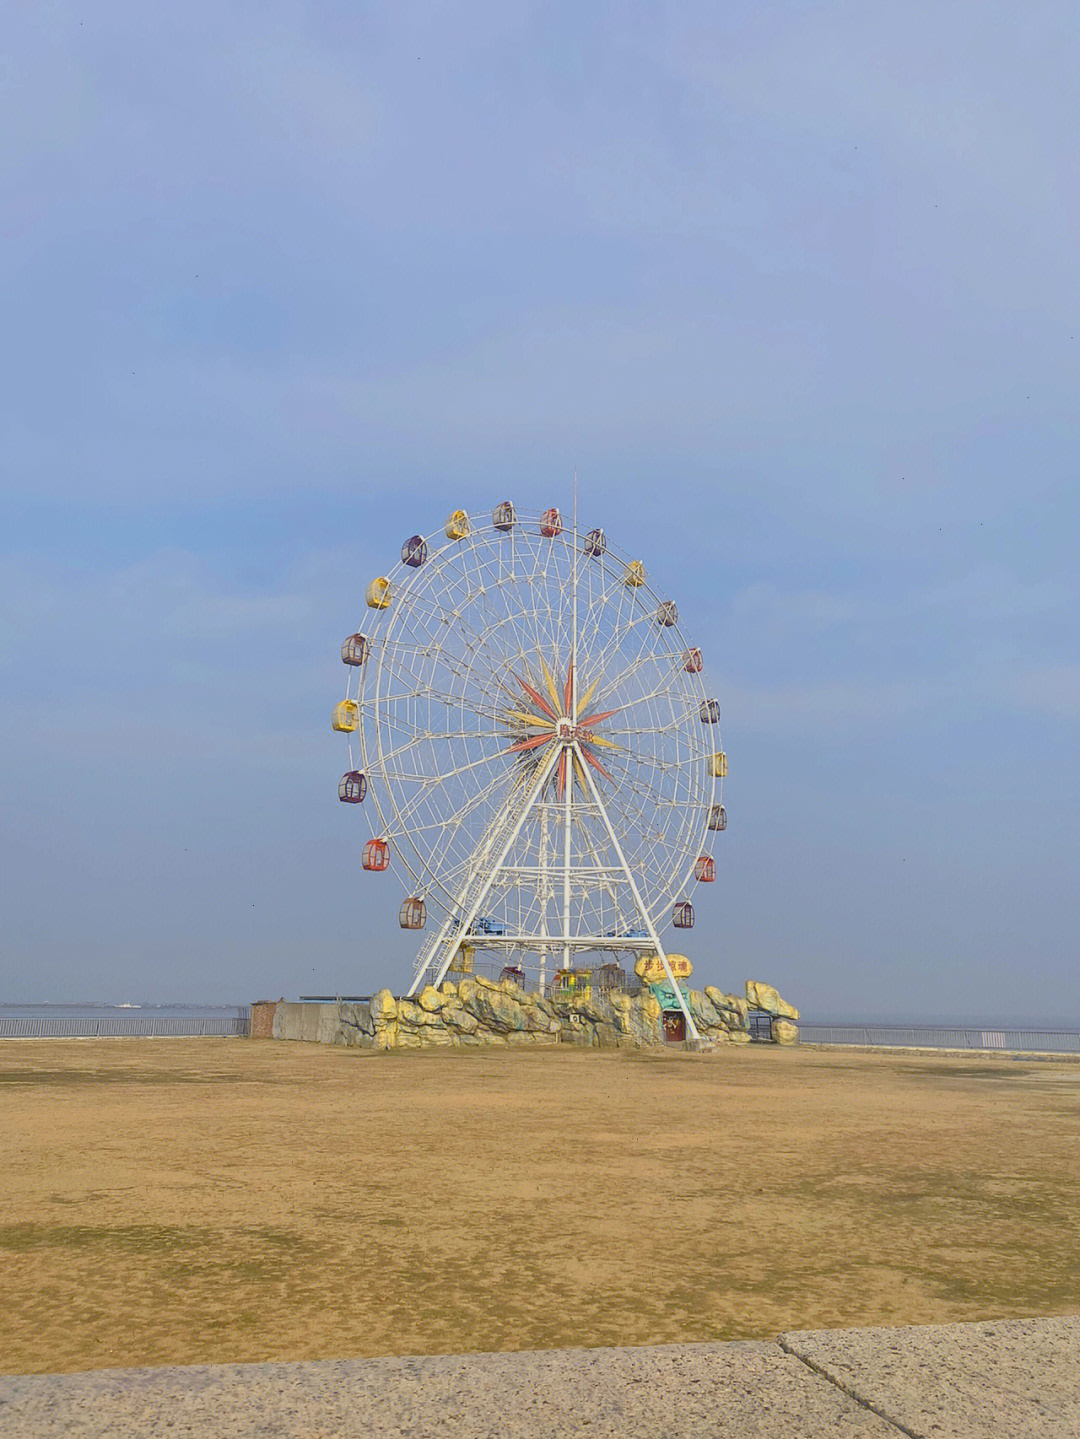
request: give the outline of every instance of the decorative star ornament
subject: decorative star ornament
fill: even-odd
[[[525,729],[527,733],[512,744],[505,753],[524,753],[552,744],[562,745],[558,761],[557,786],[559,798],[563,796],[567,781],[568,755],[572,758],[583,788],[586,781],[578,755],[610,782],[613,778],[593,752],[595,748],[619,749],[613,741],[595,733],[595,727],[617,713],[617,709],[590,714],[589,707],[600,681],[594,681],[578,699],[576,721],[572,716],[574,676],[574,664],[569,664],[565,685],[560,689],[552,672],[541,657],[540,662],[548,697],[518,674],[513,676],[535,709],[505,709],[504,716],[515,731]]]

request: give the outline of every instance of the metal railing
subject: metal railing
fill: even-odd
[[[874,1025],[831,1024],[799,1022],[799,1041],[806,1043],[841,1044],[989,1051],[1007,1051],[1080,1054],[1080,1032],[1014,1028],[946,1027],[878,1024]]]
[[[0,1038],[75,1037],[132,1037],[247,1036],[250,1031],[250,1008],[242,1007],[234,1015],[208,1017],[182,1016],[0,1016]]]

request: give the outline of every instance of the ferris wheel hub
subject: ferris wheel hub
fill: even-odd
[[[560,717],[556,722],[555,730],[557,738],[566,744],[572,743],[577,736],[576,728],[571,719],[564,717]]]

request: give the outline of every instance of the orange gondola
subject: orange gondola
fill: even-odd
[[[710,856],[702,855],[697,858],[694,867],[694,877],[699,882],[707,883],[715,881],[716,873],[715,860]]]
[[[693,905],[688,901],[681,901],[674,906],[673,922],[674,928],[685,929],[693,928],[694,923],[694,912]]]
[[[370,652],[370,643],[362,633],[354,633],[346,638],[341,647],[341,659],[346,665],[355,666],[360,666],[364,664]]]
[[[352,770],[345,773],[340,779],[338,789],[338,796],[340,801],[346,803],[360,803],[364,800],[367,789],[366,775],[359,771]]]
[[[543,511],[540,522],[540,534],[547,538],[553,538],[559,535],[562,531],[563,526],[560,511],[553,507]]]
[[[419,897],[410,897],[403,902],[399,910],[399,926],[404,929],[417,930],[423,929],[426,924],[426,905],[423,899]]]
[[[390,856],[388,843],[383,838],[375,838],[370,840],[365,844],[362,855],[362,866],[364,870],[373,871],[383,871],[388,868]]]
[[[698,673],[702,671],[703,665],[702,651],[698,648],[691,648],[684,652],[683,657],[683,669],[689,673]]]
[[[426,541],[420,535],[414,535],[405,541],[401,549],[401,559],[404,564],[413,568],[419,568],[426,560],[428,556],[428,549]]]

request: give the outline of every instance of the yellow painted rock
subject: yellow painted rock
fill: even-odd
[[[746,999],[749,1007],[764,1011],[772,1015],[794,1020],[800,1019],[800,1013],[797,1009],[783,1001],[778,992],[773,986],[759,982],[748,980],[746,984]]]
[[[462,1034],[475,1034],[479,1027],[479,1023],[475,1016],[455,1001],[445,1004],[441,1012],[441,1018],[444,1025]]]
[[[781,1017],[774,1017],[771,1022],[771,1034],[773,1041],[779,1044],[786,1045],[797,1043],[799,1035],[798,1026],[788,1019]]]
[[[417,997],[417,1001],[421,1008],[430,1013],[437,1013],[446,1001],[448,996],[429,985],[423,988]]]
[[[739,1044],[750,1044],[750,1034],[744,1030],[733,1030],[729,1032],[729,1042]]]
[[[445,979],[440,989],[443,996],[447,998],[454,998],[457,994],[457,987],[454,982]]]
[[[370,1001],[370,1011],[376,1030],[380,1027],[391,1023],[395,1020],[397,1007],[396,1000],[389,989],[383,988],[374,994]]]

